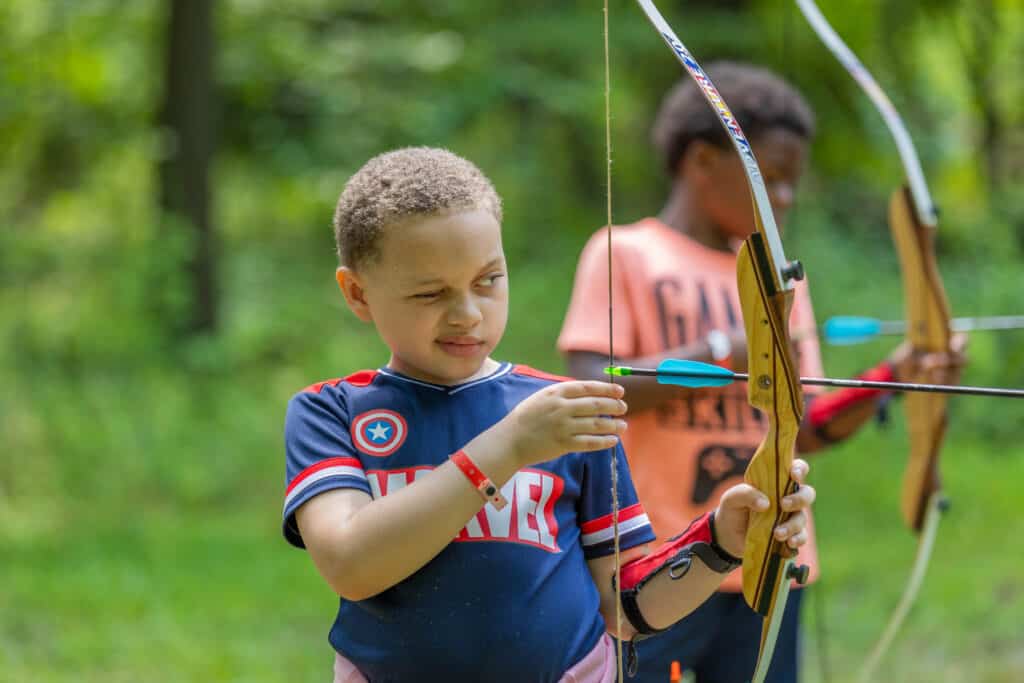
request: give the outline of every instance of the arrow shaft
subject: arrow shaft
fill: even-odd
[[[901,382],[890,382],[848,379],[801,377],[800,381],[803,385],[869,389],[903,392],[915,392],[1024,398],[1024,390],[992,387],[981,387]],[[698,370],[687,371],[661,370],[656,369],[623,367],[624,374],[642,376],[666,376],[721,379],[722,375]],[[730,378],[736,381],[750,381],[750,376],[745,373],[732,373]]]
[[[987,317],[971,317],[955,318],[950,321],[950,327],[953,332],[1009,330],[1024,328],[1024,316],[989,316]],[[906,333],[906,322],[901,320],[880,321],[879,335],[897,335]]]
[[[998,330],[1019,329],[1024,328],[1024,316],[995,316],[991,317],[959,318],[951,320],[951,330],[956,331],[991,330]]]

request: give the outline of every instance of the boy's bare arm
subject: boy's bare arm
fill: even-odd
[[[481,497],[462,472],[451,462],[447,462],[429,474],[388,496],[374,500],[364,492],[351,489],[338,489],[315,496],[296,511],[296,521],[310,555],[322,576],[337,594],[348,600],[362,600],[377,594],[405,579],[442,551],[482,506]],[[497,486],[503,485],[516,471],[515,459],[509,457],[495,437],[485,432],[464,449]]]

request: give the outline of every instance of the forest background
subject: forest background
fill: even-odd
[[[332,207],[347,177],[373,154],[402,145],[444,145],[480,164],[506,200],[505,236],[513,286],[511,325],[497,355],[559,373],[563,366],[554,348],[579,249],[604,219],[604,118],[601,2],[394,1],[10,0],[0,4],[0,641],[0,681],[321,681],[331,669],[326,632],[337,605],[305,554],[286,546],[279,531],[283,483],[282,418],[288,397],[305,385],[387,360],[377,336],[347,312],[333,282]],[[1018,1],[822,0],[821,8],[887,90],[905,117],[942,210],[938,257],[955,314],[1020,314],[1024,237],[1024,11]],[[893,145],[874,109],[789,2],[663,1],[662,11],[699,60],[746,59],[770,66],[800,87],[818,113],[820,133],[785,243],[809,272],[819,321],[839,313],[900,319],[902,288],[885,218],[887,195],[903,176]],[[884,666],[880,680],[1024,681],[1024,576],[1020,571],[1024,466],[1022,404],[1003,399],[956,398],[942,465],[953,507],[944,521],[922,593]],[[908,443],[897,401],[884,428],[873,426],[814,462],[823,579],[806,604],[805,681],[849,681],[902,591],[917,542],[900,521],[897,496]],[[657,212],[667,186],[648,143],[648,125],[661,96],[683,73],[632,2],[610,3],[615,218],[624,223]],[[974,335],[965,383],[1024,386],[1024,332]],[[825,366],[832,376],[846,376],[879,360],[890,341],[856,347],[825,347]]]

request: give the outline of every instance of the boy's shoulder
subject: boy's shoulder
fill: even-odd
[[[381,373],[377,370],[366,369],[357,371],[345,376],[315,382],[294,393],[289,402],[290,410],[320,410],[325,409],[331,412],[346,412],[359,393],[370,390],[379,380]]]
[[[571,377],[558,375],[539,370],[524,364],[515,364],[512,368],[510,375],[536,380],[546,385],[550,384],[576,380]]]
[[[309,385],[300,390],[296,395],[310,394],[319,395],[327,392],[346,392],[352,389],[370,387],[380,373],[376,370],[363,369],[342,377],[319,381]]]

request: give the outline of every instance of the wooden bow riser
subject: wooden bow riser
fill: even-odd
[[[907,338],[916,352],[947,352],[950,348],[950,309],[934,256],[934,229],[923,225],[918,221],[908,189],[900,188],[893,193],[890,202],[890,227],[900,261],[905,295],[905,315],[907,323]],[[905,523],[917,533],[921,530],[929,497],[942,486],[938,471],[938,458],[947,423],[947,397],[940,394],[908,394],[904,399],[910,450],[904,475],[901,508]],[[926,382],[934,380],[924,372],[901,380],[913,382]]]
[[[779,587],[789,578],[783,577],[785,560],[795,554],[788,546],[774,540],[773,530],[789,515],[780,508],[780,500],[796,488],[790,476],[797,434],[803,411],[803,399],[788,337],[788,321],[793,299],[793,290],[776,290],[768,250],[760,233],[754,233],[743,245],[738,255],[737,269],[738,287],[749,353],[749,369],[748,396],[750,404],[766,414],[769,425],[768,433],[749,463],[745,475],[746,482],[766,494],[770,500],[770,508],[763,512],[752,513],[743,558],[743,590],[746,601],[758,614],[767,615],[774,607]]]

